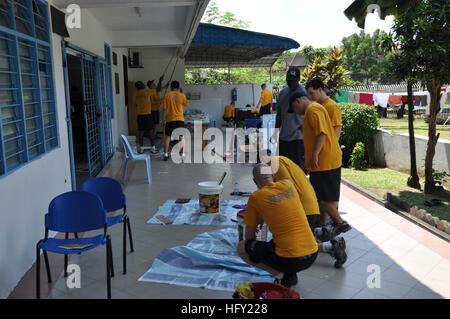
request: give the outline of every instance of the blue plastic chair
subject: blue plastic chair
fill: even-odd
[[[146,162],[147,175],[148,183],[151,184],[152,182],[151,163],[151,159],[149,154],[138,154],[134,153],[125,135],[121,134],[121,140],[124,147],[124,161],[122,175],[122,181],[125,182],[126,173],[127,167],[128,162],[141,160]]]
[[[126,245],[127,227],[128,229],[131,253],[134,250],[129,216],[126,213],[126,197],[121,186],[120,182],[112,178],[104,177],[99,177],[95,178],[92,178],[84,182],[79,186],[79,190],[93,193],[100,197],[103,203],[103,206],[107,212],[112,212],[123,208],[123,214],[112,217],[107,217],[107,225],[110,227],[119,223],[123,223],[123,274],[126,274]]]
[[[78,191],[73,191],[59,195],[52,200],[49,206],[48,212],[45,216],[45,238],[39,241],[36,246],[36,298],[40,300],[40,251],[43,250],[47,273],[48,282],[51,283],[51,276],[48,259],[47,252],[51,252],[65,255],[65,274],[67,270],[67,255],[72,254],[76,254],[90,250],[102,245],[106,244],[106,260],[107,282],[107,298],[110,299],[111,295],[112,253],[110,236],[107,233],[107,213],[103,206],[101,199],[96,195],[88,192]],[[68,239],[67,234],[92,231],[103,227],[104,233],[94,237],[78,238]],[[66,238],[67,239],[48,238],[49,230],[53,231],[66,233]],[[68,248],[66,246],[71,244],[82,245],[90,245],[90,246],[76,249]]]

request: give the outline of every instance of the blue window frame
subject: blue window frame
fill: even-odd
[[[41,0],[0,0],[0,176],[5,175],[24,164],[57,147],[58,141],[53,73],[49,27],[48,6],[46,2]]]

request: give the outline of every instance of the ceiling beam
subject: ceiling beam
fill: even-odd
[[[90,8],[122,8],[129,7],[127,8],[139,7],[143,8],[150,7],[161,7],[194,6],[197,4],[197,1],[173,0],[168,1],[142,0],[127,1],[123,0],[110,0],[106,1],[84,0],[56,0],[55,3],[60,8],[66,7],[71,4],[76,4],[83,8],[89,9]]]

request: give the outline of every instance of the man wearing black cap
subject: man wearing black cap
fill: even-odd
[[[304,115],[303,130],[305,151],[306,167],[310,174],[310,181],[315,191],[321,210],[321,224],[325,225],[328,215],[333,219],[333,228],[331,232],[332,238],[351,229],[350,225],[342,219],[339,213],[339,203],[341,176],[342,154],[339,143],[327,110],[317,102],[312,102],[306,94],[300,93],[296,93],[290,96],[290,106],[287,113],[294,113]],[[316,235],[321,236],[323,229],[317,229]]]
[[[308,95],[303,85],[299,84],[300,76],[300,72],[298,68],[294,67],[290,67],[286,76],[287,87],[280,91],[277,102],[277,110],[276,123],[275,127],[280,129],[279,134],[279,155],[287,157],[305,170],[304,146],[302,130],[303,116],[295,114],[288,114],[290,95],[297,93],[302,93]],[[272,137],[272,141],[276,140],[276,132]]]

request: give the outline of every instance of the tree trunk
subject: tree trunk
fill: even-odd
[[[430,110],[430,116],[428,136],[428,141],[426,154],[425,161],[425,194],[432,194],[438,191],[440,189],[435,184],[433,176],[433,160],[435,153],[435,148],[440,134],[436,135],[436,117],[440,110],[441,86],[441,82],[437,79],[433,79],[431,86],[429,89],[431,97]]]
[[[408,123],[409,135],[410,157],[410,177],[408,178],[407,185],[413,188],[419,189],[420,190],[421,188],[417,171],[416,156],[415,142],[414,129],[414,119],[413,112],[414,108],[413,99],[413,94],[412,90],[413,82],[408,81],[407,89],[408,93]]]

